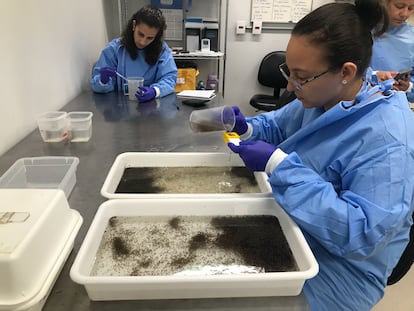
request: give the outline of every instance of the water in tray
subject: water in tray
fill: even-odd
[[[139,216],[126,217],[116,216],[110,218],[99,247],[91,274],[98,276],[144,276],[149,275],[158,276],[180,274],[209,266],[239,266],[254,267],[261,272],[294,271],[298,270],[295,260],[278,221],[277,217],[268,215],[246,215],[242,216]]]

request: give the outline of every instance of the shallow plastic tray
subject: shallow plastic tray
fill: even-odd
[[[204,298],[223,297],[288,296],[298,295],[301,291],[305,280],[314,277],[318,271],[318,265],[308,245],[299,228],[275,202],[272,198],[196,198],[192,199],[178,198],[164,198],[160,199],[122,199],[108,200],[101,205],[92,223],[74,262],[71,268],[70,275],[73,281],[84,285],[90,300],[128,300],[151,299]],[[288,272],[277,272],[254,274],[197,276],[95,276],[91,274],[104,232],[107,227],[109,219],[114,216],[149,216],[147,215],[171,216],[195,215],[199,216],[260,215],[273,215],[277,217],[298,267],[298,271]]]
[[[40,189],[44,188],[53,189],[62,189],[68,199],[76,183],[76,170],[80,160],[76,157],[53,156],[51,157],[38,157],[22,158],[16,161],[0,178],[0,188],[27,188]]]
[[[159,198],[164,196],[168,196],[172,198],[193,198],[202,196],[205,197],[214,197],[218,195],[222,197],[259,197],[270,196],[272,191],[270,185],[267,180],[268,178],[264,172],[255,172],[254,175],[261,191],[260,193],[172,193],[116,193],[117,186],[119,185],[125,169],[132,167],[227,167],[244,167],[244,164],[238,155],[229,153],[191,153],[181,152],[177,153],[171,152],[127,152],[117,156],[107,176],[101,189],[101,195],[109,199],[126,198]],[[174,182],[179,183],[179,179]]]

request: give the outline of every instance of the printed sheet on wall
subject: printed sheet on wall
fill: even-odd
[[[312,0],[252,0],[251,20],[261,20],[262,22],[279,23],[295,23],[298,21],[312,10]]]

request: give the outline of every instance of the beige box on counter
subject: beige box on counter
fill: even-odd
[[[82,223],[82,218],[78,212],[70,208],[63,191],[58,189],[0,189],[0,310],[6,310],[10,311],[25,310],[35,311],[41,310],[61,270],[73,247],[74,240]]]

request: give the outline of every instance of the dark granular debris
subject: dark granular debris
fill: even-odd
[[[118,257],[118,256],[127,255],[131,252],[130,251],[126,243],[123,238],[119,237],[114,237],[112,241],[112,243],[114,255]]]
[[[178,217],[173,217],[168,223],[170,226],[171,227],[174,229],[178,229],[180,224],[180,218]]]
[[[197,249],[205,247],[209,241],[209,239],[208,235],[202,232],[200,232],[198,233],[192,237],[189,243],[189,251],[191,252]]]
[[[115,192],[116,193],[162,193],[163,189],[159,187],[154,185],[155,183],[154,177],[153,168],[141,167],[143,168],[126,168]]]
[[[242,186],[239,184],[238,184],[234,186],[235,190],[234,192],[237,193],[241,193],[242,191],[241,192]]]
[[[168,248],[170,245],[168,238],[162,238],[158,239],[154,239],[152,242],[152,246],[155,248]]]
[[[171,260],[171,265],[177,269],[179,269],[187,265],[193,261],[194,260],[194,256],[190,254],[188,254],[188,255],[180,257],[173,257],[172,262]]]
[[[114,216],[110,218],[109,221],[109,226],[111,227],[115,227],[118,221],[117,216]]]
[[[156,227],[154,227],[149,230],[149,231],[151,235],[155,235],[160,234],[160,229]]]
[[[256,180],[253,172],[249,170],[244,167],[231,167],[230,171],[233,175],[249,182],[251,186],[257,185],[257,181]]]
[[[140,266],[144,268],[148,268],[151,264],[153,262],[149,259],[145,260],[144,260],[140,262]]]
[[[244,167],[202,167],[131,167],[125,168],[123,174],[115,192],[118,193],[138,193],[142,194],[155,193],[257,193],[261,192],[253,172]]]
[[[223,217],[215,217],[211,220],[213,226],[224,231],[217,236],[215,243],[218,247],[233,251],[239,253],[243,258],[247,265],[263,267],[266,272],[293,271],[297,270],[295,261],[292,253],[281,229],[278,219],[273,216],[262,215],[264,216],[245,216]]]

